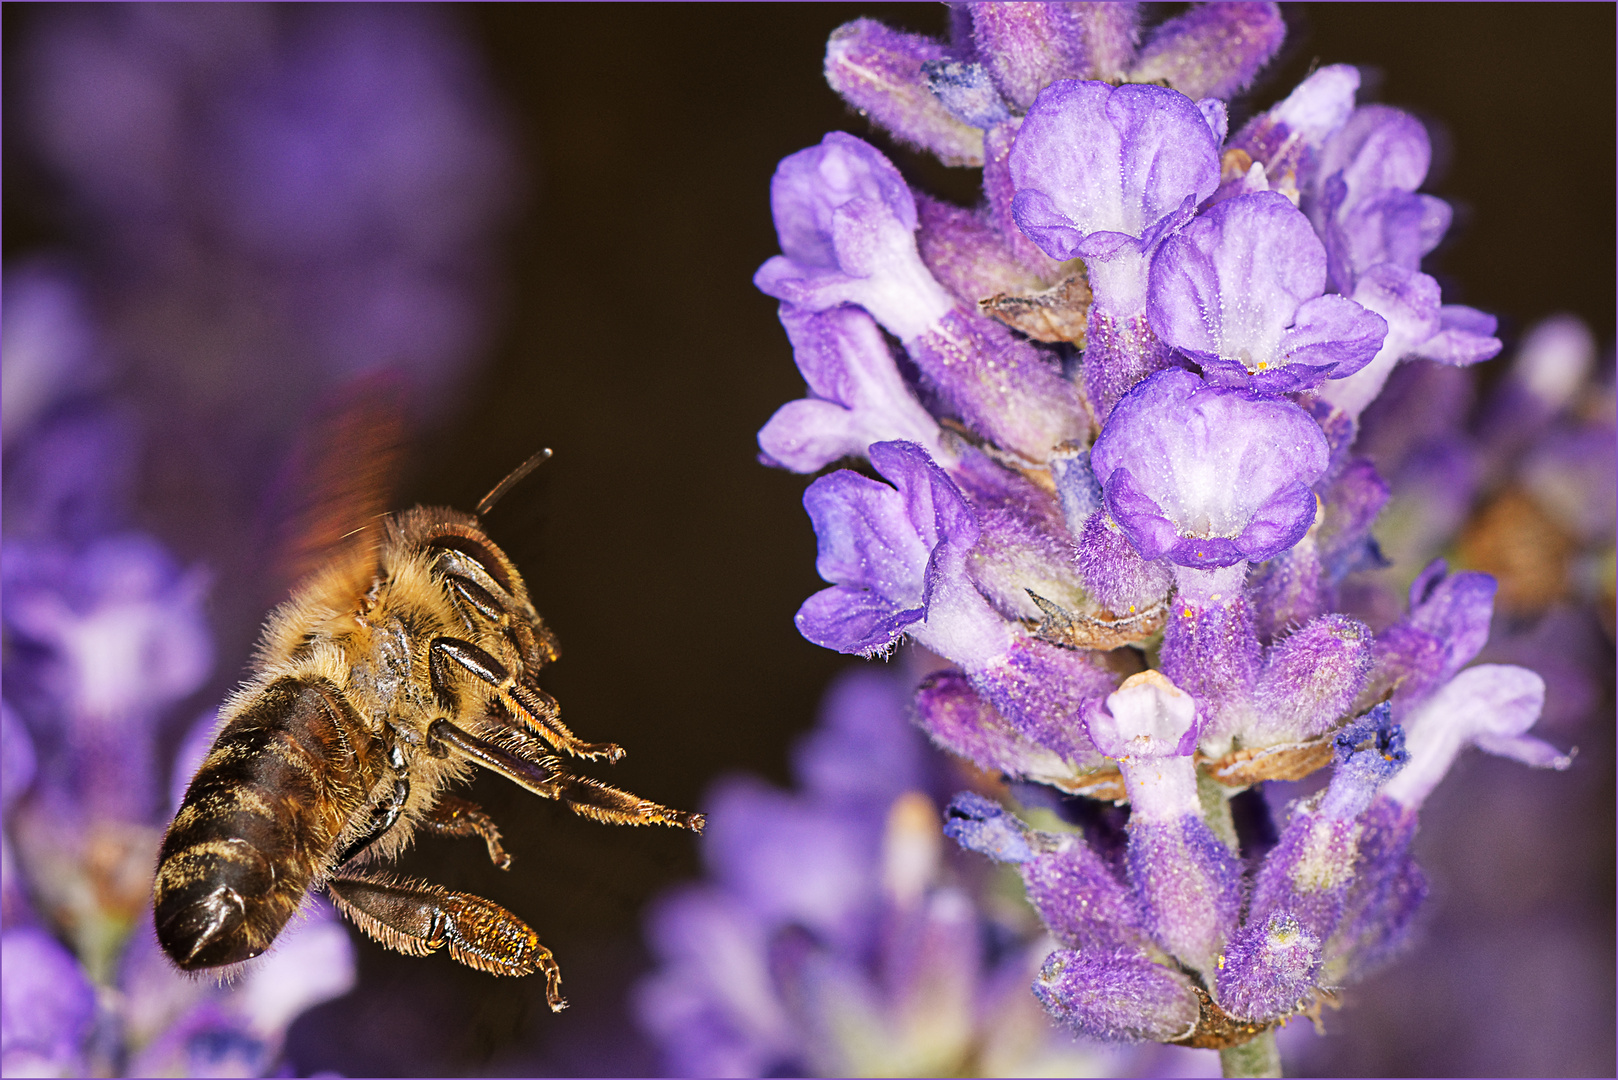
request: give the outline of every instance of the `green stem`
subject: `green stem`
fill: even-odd
[[[1200,768],[1197,773],[1199,800],[1204,818],[1212,830],[1235,855],[1240,855],[1239,844],[1229,804],[1231,789],[1215,780]]]
[[[1281,1064],[1273,1028],[1240,1045],[1219,1050],[1223,1077],[1273,1077],[1278,1078],[1282,1076]]]

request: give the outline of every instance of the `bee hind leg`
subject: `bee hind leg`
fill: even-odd
[[[561,1011],[567,1004],[561,994],[559,966],[528,925],[498,904],[470,894],[453,892],[429,883],[385,875],[343,876],[329,880],[326,886],[337,907],[368,937],[405,955],[424,956],[447,946],[451,957],[462,964],[487,973],[504,976],[521,976],[542,970],[547,980],[546,998],[552,1011]]]
[[[562,771],[560,760],[554,757],[529,758],[464,731],[446,720],[439,719],[429,727],[429,738],[455,752],[543,797],[563,802],[580,815],[608,823],[641,825],[661,824],[701,831],[705,822],[704,815],[671,809],[593,780],[574,776]]]
[[[462,837],[477,836],[485,842],[492,863],[502,870],[510,868],[511,857],[503,848],[499,830],[493,821],[480,807],[466,799],[446,794],[420,819],[419,826],[432,834],[447,837]]]

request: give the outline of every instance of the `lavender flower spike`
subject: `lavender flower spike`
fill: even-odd
[[[841,307],[815,313],[783,303],[779,315],[793,345],[796,362],[809,385],[810,397],[783,405],[759,433],[758,440],[765,462],[809,474],[844,456],[863,456],[870,443],[900,439],[921,444],[935,460],[949,461],[940,444],[940,427],[904,383],[889,346],[872,318],[859,308]]]
[[[1348,376],[1372,360],[1387,333],[1387,321],[1343,296],[1322,294],[1326,284],[1326,250],[1301,212],[1280,193],[1261,192],[1222,201],[1165,241],[1151,267],[1148,304],[1151,324],[1161,340],[1198,362],[1210,384],[1249,387],[1271,394],[1311,389],[1326,379]]]
[[[1127,861],[1134,890],[1144,906],[1146,927],[1156,941],[1179,960],[1211,977],[1218,952],[1236,924],[1240,900],[1240,865],[1202,818],[1193,759],[1198,730],[1195,701],[1156,670],[1147,670],[1131,677],[1106,700],[1106,709],[1092,708],[1085,719],[1091,738],[1104,754],[1118,759],[1131,804]]]
[[[1106,508],[1144,559],[1166,559],[1185,567],[1212,568],[1268,559],[1298,543],[1314,520],[1317,501],[1309,488],[1327,466],[1328,448],[1319,426],[1291,401],[1266,399],[1249,391],[1212,387],[1187,371],[1172,368],[1150,377],[1122,400],[1091,450],[1091,466],[1103,489]]]
[[[1218,139],[1201,110],[1186,96],[1158,86],[1063,81],[1045,88],[1024,120],[1007,164],[1016,190],[1011,209],[1018,227],[1053,259],[1085,258],[1093,303],[1088,317],[1085,380],[1092,406],[1103,420],[1130,386],[1167,363],[1166,352],[1146,320],[1149,259],[1161,240],[1191,218],[1197,204],[1215,192],[1219,180]]]
[[[1011,644],[1010,628],[967,580],[964,562],[980,531],[977,520],[951,480],[914,443],[888,442],[870,446],[869,457],[876,470],[896,486],[890,487],[846,470],[819,479],[807,489],[804,500],[819,539],[818,572],[834,585],[808,598],[795,619],[804,637],[829,649],[871,655],[884,651],[908,631],[929,648],[967,666],[979,666],[1004,654]]]

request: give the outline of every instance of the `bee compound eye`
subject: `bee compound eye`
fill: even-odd
[[[246,905],[241,895],[229,885],[220,885],[203,896],[190,898],[180,897],[163,905],[156,920],[159,938],[166,952],[181,968],[189,970],[218,966],[250,959],[262,951],[241,933],[246,919]]]

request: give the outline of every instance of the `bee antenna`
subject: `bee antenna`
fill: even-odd
[[[476,516],[481,517],[489,512],[499,499],[543,462],[552,456],[552,449],[543,448],[521,464],[503,479],[487,494],[478,503],[474,512]]]

